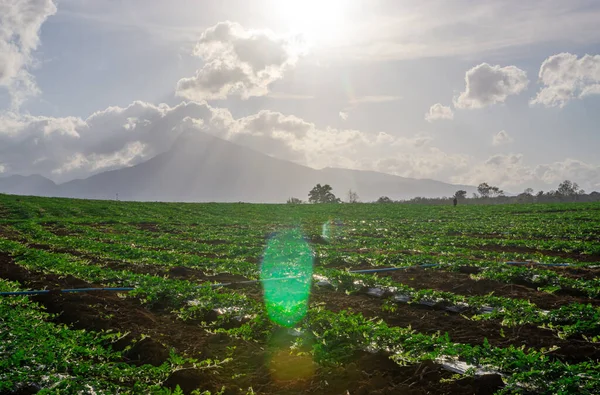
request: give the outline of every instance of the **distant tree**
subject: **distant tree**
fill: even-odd
[[[347,194],[347,202],[350,203],[357,203],[359,202],[359,198],[358,194],[350,189]]]
[[[486,198],[490,196],[491,186],[486,183],[481,183],[477,188],[478,191],[481,197]]]
[[[578,183],[574,183],[569,180],[566,180],[561,183],[560,183],[558,188],[557,193],[562,196],[572,196],[577,194],[579,189]]]
[[[303,202],[302,200],[294,197],[290,197],[287,201],[286,203],[289,204],[302,204]]]
[[[309,200],[308,198],[309,203],[339,203],[342,201],[332,193],[332,187],[327,184],[321,186],[321,184],[317,184],[309,193]]]
[[[378,203],[393,203],[392,199],[386,196],[382,196],[375,202]]]
[[[459,190],[455,192],[454,197],[460,200],[463,199],[465,199],[467,195],[467,192],[464,190]]]
[[[473,192],[472,195],[472,199],[476,199],[480,197],[479,196],[477,193]]]
[[[535,195],[539,198],[544,196],[544,191],[542,190],[541,190]]]
[[[517,202],[522,203],[530,203],[534,202],[533,189],[531,188],[526,188],[523,193],[519,194],[517,197]]]
[[[495,186],[491,186],[489,191],[489,195],[492,197],[495,197],[504,196],[504,191]]]

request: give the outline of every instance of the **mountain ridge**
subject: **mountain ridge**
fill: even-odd
[[[26,176],[12,176],[0,178],[0,192],[49,196],[97,199],[114,199],[118,196],[120,200],[204,202],[208,201],[231,202],[282,203],[291,197],[305,199],[310,189],[318,183],[331,185],[335,194],[343,199],[349,189],[355,190],[363,201],[372,201],[384,195],[394,199],[407,199],[418,196],[429,197],[449,196],[459,189],[465,189],[469,193],[476,190],[473,186],[456,185],[434,180],[408,178],[367,170],[355,170],[329,167],[318,170],[264,154],[250,148],[201,132],[195,132],[181,135],[170,149],[134,166],[102,172],[83,179],[78,179],[58,184],[40,175]]]

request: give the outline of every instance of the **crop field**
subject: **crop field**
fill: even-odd
[[[261,205],[243,204],[190,204],[71,200],[0,195],[0,293],[47,289],[41,294],[0,296],[0,394],[58,393],[63,394],[187,393],[234,394],[479,394],[494,393],[599,394],[600,382],[600,203],[532,204],[489,206],[426,206],[390,204]],[[66,289],[107,287],[126,289],[61,292]],[[399,270],[374,272],[355,271],[393,267]]]

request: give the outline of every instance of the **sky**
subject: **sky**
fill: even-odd
[[[140,163],[168,149],[182,132],[190,130],[209,133],[271,155],[315,168],[336,167],[378,171],[402,176],[473,185],[486,182],[517,194],[527,187],[549,191],[568,178],[587,191],[600,190],[600,26],[600,2],[589,0],[506,1],[312,0],[201,1],[117,0],[0,0],[0,176],[40,174],[58,183]]]

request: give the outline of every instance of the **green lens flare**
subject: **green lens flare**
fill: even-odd
[[[326,221],[322,226],[322,238],[326,240],[327,240],[331,237],[330,221]]]
[[[307,311],[312,279],[313,261],[313,252],[299,230],[294,229],[280,232],[269,239],[263,258],[261,270],[261,278],[264,289],[264,297],[268,315],[273,322],[284,327],[291,327],[303,319]]]

